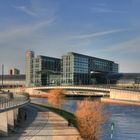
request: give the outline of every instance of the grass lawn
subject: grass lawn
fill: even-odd
[[[35,105],[46,108],[55,113],[61,116],[67,120],[71,120],[71,124],[75,127],[77,128],[76,118],[74,114],[64,110],[60,109],[50,106],[46,105],[47,104],[43,105],[45,104],[39,104],[33,103],[31,104]]]

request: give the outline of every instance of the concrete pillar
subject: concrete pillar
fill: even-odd
[[[0,135],[2,135],[7,136],[8,134],[8,123],[7,119],[8,121],[7,116],[7,112],[3,112],[5,113],[0,113]]]
[[[7,114],[8,124],[8,128],[12,129],[13,127],[14,129],[14,110],[10,110],[12,111],[8,111]]]
[[[18,113],[18,109],[15,109],[13,110],[14,114],[14,124],[17,124]]]

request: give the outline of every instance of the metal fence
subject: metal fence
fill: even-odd
[[[17,96],[14,96],[11,98],[0,96],[0,112],[3,112],[12,108],[20,106],[25,104],[31,101],[30,100],[28,97],[20,95],[15,95]]]

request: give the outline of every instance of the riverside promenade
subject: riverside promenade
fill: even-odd
[[[68,122],[65,119],[58,115],[52,112],[51,112],[47,109],[33,105],[29,105],[27,106],[22,108],[22,111],[27,114],[26,118],[20,121],[14,129],[10,131],[9,135],[6,137],[0,137],[0,140],[82,140],[76,128],[72,126],[68,126]]]

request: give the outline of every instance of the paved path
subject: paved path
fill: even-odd
[[[27,114],[27,118],[26,120],[21,122],[15,129],[14,127],[14,131],[10,133],[8,137],[0,137],[0,140],[81,140],[79,133],[74,127],[69,127],[67,121],[63,118],[54,113],[51,112],[46,109],[41,107],[38,107],[31,105],[28,106],[23,108],[23,112],[24,110]]]

